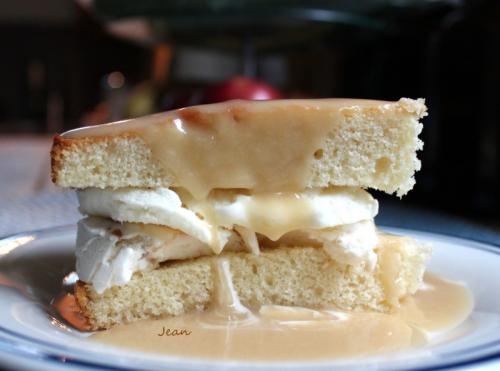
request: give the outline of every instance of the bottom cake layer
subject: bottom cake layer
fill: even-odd
[[[91,285],[79,281],[75,287],[77,302],[93,329],[106,329],[118,324],[165,315],[179,315],[194,310],[203,310],[214,304],[217,289],[216,262],[220,259],[226,259],[229,263],[233,286],[242,304],[250,308],[271,304],[297,306],[311,308],[335,308],[348,311],[354,310],[388,312],[398,306],[400,299],[415,292],[421,284],[426,262],[431,250],[410,238],[387,235],[380,235],[380,246],[376,250],[379,262],[373,271],[363,263],[355,266],[341,264],[333,260],[321,247],[282,247],[262,249],[260,255],[243,252],[226,252],[216,256],[208,256],[185,260],[168,261],[155,270],[136,272],[131,281],[124,285],[108,288],[101,294],[97,294]]]

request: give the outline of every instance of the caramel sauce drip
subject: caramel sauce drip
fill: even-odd
[[[250,229],[266,236],[275,242],[277,240],[289,231],[298,230],[310,225],[310,221],[315,217],[309,201],[304,199],[300,194],[288,192],[282,192],[271,194],[255,194],[252,202],[247,207],[247,214],[249,219]],[[271,220],[268,218],[269,210],[273,211],[272,215],[276,217]]]

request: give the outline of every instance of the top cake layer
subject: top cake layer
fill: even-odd
[[[413,176],[420,166],[415,152],[423,147],[418,135],[423,127],[418,120],[427,114],[423,99],[414,100],[403,98],[396,102],[342,99],[255,101],[238,100],[215,104],[191,107],[124,121],[74,130],[55,137],[52,152],[52,179],[58,186],[81,188],[91,187],[106,188],[135,187],[183,187],[197,198],[203,198],[213,189],[246,189],[257,192],[301,191],[308,187],[351,186],[377,189],[402,195],[409,191],[415,182]]]

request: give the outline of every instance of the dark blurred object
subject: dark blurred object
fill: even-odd
[[[240,76],[238,76],[221,83],[207,87],[204,92],[202,102],[205,103],[209,103],[220,102],[233,99],[264,100],[277,99],[283,98],[282,94],[275,88],[265,82]]]
[[[141,80],[147,71],[150,51],[144,46],[110,36],[99,23],[90,17],[86,11],[73,2],[65,0],[47,0],[42,3],[35,0],[8,0],[0,2],[0,44],[3,50],[0,63],[0,132],[21,133],[40,133],[60,131],[77,125],[81,116],[90,110],[104,99],[101,83],[103,77],[115,71],[119,71],[132,83]]]
[[[474,213],[485,218],[500,218],[500,5],[499,1],[469,1],[464,8],[447,15],[440,26],[439,30],[433,35],[429,47],[428,61],[430,68],[430,80],[429,103],[432,116],[426,137],[428,141],[425,154],[423,165],[427,167],[427,202],[432,202],[451,211]]]
[[[220,102],[235,99],[263,100],[284,98],[284,95],[277,89],[266,82],[241,76],[237,76],[222,82],[205,86],[199,86],[195,85],[187,86],[178,86],[174,89],[172,89],[166,93],[161,102],[161,110],[169,110],[194,105]]]

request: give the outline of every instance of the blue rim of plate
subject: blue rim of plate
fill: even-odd
[[[111,366],[105,363],[89,361],[47,350],[28,351],[25,344],[15,340],[27,341],[29,345],[35,345],[52,348],[61,352],[71,352],[72,348],[56,343],[45,341],[10,330],[0,325],[0,352],[10,356],[26,358],[32,361],[40,361],[49,362],[55,365],[62,365],[91,368],[101,370],[136,370],[138,367]],[[466,349],[466,351],[484,350],[492,347],[496,347],[491,353],[474,357],[469,359],[448,362],[444,361],[440,364],[421,367],[393,368],[390,369],[405,371],[442,370],[481,364],[490,361],[500,359],[500,339]],[[414,232],[433,237],[444,237],[466,242],[474,242],[476,246],[467,247],[500,256],[500,242],[484,241],[468,238],[457,237],[451,234],[430,232],[423,230],[389,227],[382,224],[381,228],[396,232]],[[23,232],[0,238],[0,242],[30,236],[38,238],[48,235],[62,233],[74,229],[75,225],[66,225],[45,229]],[[177,370],[181,366],[191,369],[203,364],[195,362],[182,365],[172,364]],[[464,350],[446,353],[442,356],[464,355]],[[96,355],[95,351],[87,351],[86,355]],[[324,368],[327,364],[317,364],[318,368]],[[262,367],[260,363],[250,364],[256,367]],[[217,362],[212,365],[218,367]]]

